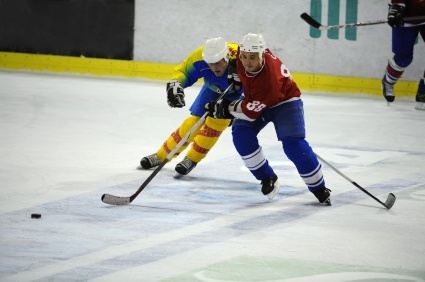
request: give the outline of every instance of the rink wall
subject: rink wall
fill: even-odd
[[[156,79],[169,79],[175,66],[180,63],[197,48],[205,43],[207,38],[220,36],[231,42],[239,43],[246,32],[259,32],[263,34],[271,51],[281,59],[290,70],[300,89],[339,92],[381,94],[380,85],[388,60],[392,56],[391,47],[391,29],[387,24],[326,31],[318,31],[306,24],[298,15],[306,11],[324,25],[332,25],[382,19],[386,18],[388,1],[382,0],[305,0],[235,1],[211,0],[202,1],[190,0],[182,0],[178,2],[167,0],[146,1],[142,0],[135,0],[133,60],[126,60],[86,58],[79,56],[57,56],[7,52],[0,52],[0,68],[42,70],[100,75],[117,75],[131,77],[144,77]],[[414,96],[425,65],[425,45],[421,37],[415,47],[414,62],[408,67],[401,80],[396,85],[396,96]]]
[[[177,66],[174,64],[168,64],[130,61],[122,60],[97,59],[91,58],[25,54],[18,53],[0,52],[0,68],[19,70],[52,71],[55,72],[69,72],[82,74],[101,75],[132,77],[142,77],[152,79],[169,80],[173,70]],[[293,79],[302,90],[354,93],[374,94],[379,96],[382,95],[380,87],[381,81],[376,79],[363,78],[343,77],[315,74],[292,73]],[[400,81],[396,86],[397,96],[414,96],[417,90],[418,82]]]
[[[4,0],[0,0],[0,51],[21,53],[44,54],[68,56],[80,56],[129,60],[133,59],[134,20],[135,0]]]

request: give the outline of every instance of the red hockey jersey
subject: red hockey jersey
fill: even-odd
[[[299,99],[301,93],[295,82],[292,81],[292,77],[289,71],[283,63],[267,49],[263,57],[263,68],[258,74],[251,74],[246,71],[239,57],[240,51],[238,47],[237,64],[237,68],[238,74],[243,85],[244,93],[246,98],[241,105],[243,113],[249,118],[255,120],[261,113],[264,109],[276,106],[290,100]]]
[[[394,4],[398,4],[402,5],[406,7],[406,12],[407,12],[405,16],[408,17],[425,16],[425,0],[392,0],[391,3]],[[410,26],[414,25],[423,24],[425,23],[425,20],[417,20],[415,21],[410,21],[405,23],[405,26]]]

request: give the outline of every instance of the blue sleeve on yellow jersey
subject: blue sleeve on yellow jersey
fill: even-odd
[[[203,45],[194,52],[181,64],[174,69],[173,75],[172,79],[177,79],[181,83],[182,83],[184,88],[191,86],[204,76],[200,72],[204,69],[209,69],[208,65],[204,62],[202,57]]]

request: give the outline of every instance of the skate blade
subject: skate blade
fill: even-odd
[[[330,198],[324,202],[326,204],[330,206],[332,206],[332,204]]]
[[[275,187],[273,191],[268,194],[267,195],[268,199],[271,200],[273,199],[278,192],[280,188],[280,184],[277,180],[275,183]]]

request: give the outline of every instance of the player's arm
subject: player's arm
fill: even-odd
[[[254,121],[258,117],[261,112],[255,113],[249,113],[249,115],[245,114],[243,108],[247,106],[247,101],[242,99],[233,101],[231,102],[225,99],[217,102],[215,101],[211,101],[204,106],[205,110],[209,112],[209,115],[216,119],[230,119],[237,118],[249,121]]]
[[[246,107],[246,100],[235,100],[229,104],[228,109],[229,113],[236,118],[237,118],[250,121],[253,121],[257,118],[253,118],[248,116],[244,113],[242,106]]]
[[[388,17],[388,23],[392,28],[396,27],[400,27],[404,26],[404,18],[406,14],[406,1],[404,0],[392,0],[390,6],[389,4]]]
[[[239,93],[242,89],[242,84],[237,71],[237,60],[236,58],[234,59],[229,60],[228,74],[227,81],[229,85],[233,84],[233,89],[234,91]]]
[[[174,69],[172,79],[168,82],[166,87],[167,93],[167,101],[170,107],[175,108],[173,107],[181,108],[185,106],[185,99],[184,88],[188,87],[196,83],[201,76],[200,72],[199,67],[202,61],[202,54],[203,46],[194,51],[190,56]]]
[[[231,102],[225,99],[218,102],[214,101],[210,102],[205,105],[205,110],[209,111],[210,115],[211,116],[217,119],[230,119],[237,118],[249,121],[255,121],[262,112],[266,107],[266,104],[259,101],[253,101],[246,99],[240,99]]]
[[[192,86],[195,83],[202,77],[201,73],[202,63],[203,62],[202,51],[204,47],[202,46],[196,50],[186,59],[179,65],[174,69],[172,79],[175,79],[180,82],[183,86],[185,88]]]

